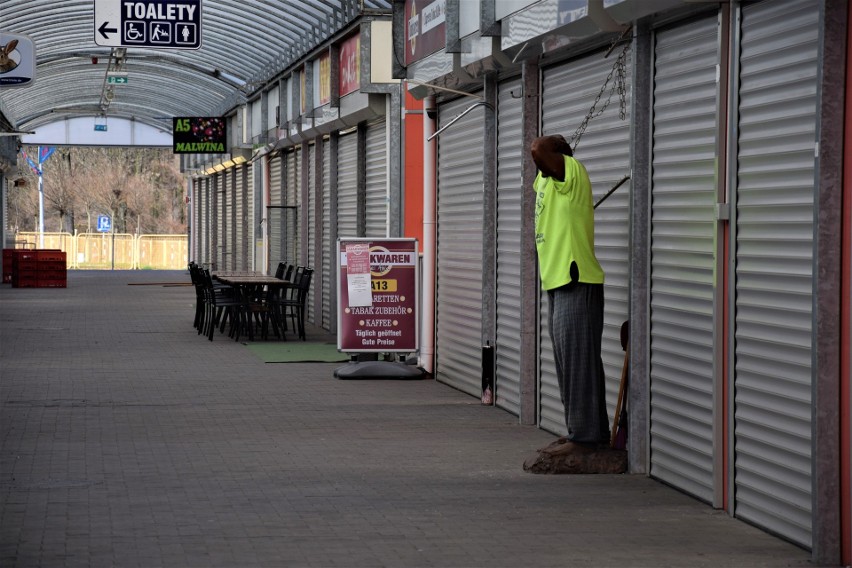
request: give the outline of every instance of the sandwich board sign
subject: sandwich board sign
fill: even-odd
[[[201,45],[201,0],[94,0],[94,40],[97,45],[112,47],[136,47],[182,49],[199,49]]]
[[[418,351],[419,327],[418,300],[419,296],[418,257],[417,239],[404,238],[373,239],[369,238],[340,238],[338,244],[338,349],[343,352],[409,353]]]

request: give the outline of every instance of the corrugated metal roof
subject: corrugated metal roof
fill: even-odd
[[[201,46],[198,50],[128,48],[121,68],[128,73],[128,84],[114,87],[106,115],[133,119],[156,126],[170,125],[172,116],[205,116],[222,114],[262,87],[265,83],[348,26],[361,14],[377,10],[389,13],[392,0],[202,0]],[[0,108],[18,129],[27,130],[68,117],[97,116],[102,113],[101,100],[110,56],[122,51],[95,45],[94,0],[3,0],[0,4],[0,31],[28,35],[36,46],[37,68],[35,82],[27,87],[0,89]]]

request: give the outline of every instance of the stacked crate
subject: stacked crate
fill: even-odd
[[[67,287],[67,276],[66,253],[59,250],[36,250],[37,260],[37,287]]]
[[[24,249],[11,249],[11,268],[9,279],[13,287],[19,288],[26,287],[67,287],[66,253],[59,250],[38,249],[34,250]],[[4,282],[6,282],[6,252],[7,248],[4,252]]]

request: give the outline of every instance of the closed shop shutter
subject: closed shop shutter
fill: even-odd
[[[481,395],[482,296],[483,167],[484,119],[482,107],[477,107],[438,136],[437,251],[436,338],[436,378],[476,397]],[[474,102],[466,97],[439,106],[439,128],[457,116]]]
[[[301,148],[297,146],[287,154],[287,169],[286,204],[289,208],[285,210],[284,220],[286,239],[285,254],[289,263],[296,264],[304,264],[300,254],[299,227],[299,212],[301,196]]]
[[[714,283],[715,252],[716,152],[717,129],[716,118],[718,43],[717,18],[710,18],[658,32],[656,36],[654,81],[651,236],[651,342],[650,365],[651,475],[709,502],[713,500]]]
[[[255,229],[257,226],[255,208],[254,165],[245,166],[245,182],[246,190],[245,194],[244,221],[244,243],[245,264],[244,269],[249,270],[254,269],[255,247],[256,238]]]
[[[228,268],[224,263],[223,259],[224,243],[224,235],[226,226],[225,217],[226,204],[225,200],[223,174],[214,175],[213,213],[215,221],[212,230],[213,241],[215,242],[214,251],[216,270],[227,270]]]
[[[331,188],[330,184],[331,174],[330,166],[331,162],[329,139],[324,139],[323,144],[323,158],[322,225],[323,229],[322,236],[322,256],[321,279],[322,301],[322,320],[320,324],[323,329],[330,330],[331,326],[330,286],[334,280],[334,274],[332,274],[331,251]]]
[[[316,144],[310,144],[308,148],[308,166],[305,175],[308,185],[308,203],[306,204],[307,214],[307,243],[308,257],[305,261],[305,265],[313,268],[316,246],[317,228],[315,224],[315,208],[317,204],[315,182],[315,172]],[[315,321],[314,302],[316,285],[313,279],[308,296],[308,304],[306,312],[307,321],[314,323]]]
[[[357,132],[352,132],[339,137],[338,150],[338,210],[338,238],[357,237]]]
[[[222,249],[221,253],[222,259],[222,267],[227,270],[234,270],[233,220],[234,206],[233,178],[231,170],[226,170],[220,173],[221,184],[221,198],[223,221],[220,232],[221,236]]]
[[[532,189],[522,187],[522,161],[524,149],[522,145],[522,99],[518,96],[522,92],[521,81],[517,79],[499,84],[498,95],[497,133],[497,264],[495,374],[495,404],[516,415],[520,415],[520,360],[521,306],[520,283],[521,261],[521,193]]]
[[[595,252],[605,273],[605,318],[602,345],[602,358],[607,379],[606,384],[609,418],[613,416],[624,357],[620,340],[620,329],[628,314],[629,229],[629,181],[603,203],[595,214]],[[582,122],[612,69],[617,50],[608,58],[601,52],[551,68],[543,69],[542,114],[543,135],[562,134],[568,140]],[[630,115],[621,120],[619,96],[615,92],[607,111],[591,120],[577,147],[576,158],[585,165],[591,180],[595,199],[599,199],[621,179],[630,173]],[[552,345],[547,324],[547,295],[542,293],[541,302],[539,404],[539,426],[560,435],[566,432],[564,412],[558,389]],[[630,111],[630,86],[626,85],[625,111]],[[625,62],[629,82],[630,55]]]
[[[387,160],[386,121],[382,119],[367,126],[366,140],[366,237],[387,237]]]
[[[246,191],[243,166],[233,167],[234,183],[235,188],[234,193],[235,197],[234,210],[234,248],[235,264],[234,268],[238,270],[245,270],[245,261],[246,257],[245,248],[245,241],[243,233],[244,229],[244,200]]]
[[[812,394],[813,211],[819,53],[819,12],[809,0],[747,4],[742,10],[739,91],[736,213],[735,220],[736,244],[734,424],[735,452],[735,515],[809,548],[812,540]]]
[[[284,257],[284,210],[280,208],[283,204],[283,156],[276,153],[269,161],[269,193],[270,207],[267,211],[267,231],[269,247],[269,270],[274,274],[279,262],[288,260]]]
[[[192,209],[193,221],[193,244],[192,259],[197,263],[201,263],[203,257],[202,244],[203,240],[202,237],[203,233],[202,220],[202,189],[203,180],[199,178],[193,181]]]
[[[201,262],[209,267],[212,260],[210,252],[211,250],[210,246],[211,206],[211,187],[212,181],[209,176],[204,179],[202,190],[202,225],[201,229],[202,253]]]

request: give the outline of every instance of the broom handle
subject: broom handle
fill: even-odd
[[[614,186],[594,205],[594,209],[595,209],[612,194],[622,185],[628,180],[630,179],[630,176],[625,176]]]

